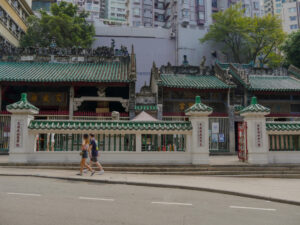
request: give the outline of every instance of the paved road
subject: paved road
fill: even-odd
[[[0,225],[99,225],[161,225],[184,225],[200,225],[242,225],[299,225],[300,217],[300,207],[296,206],[240,197],[204,192],[162,188],[88,183],[84,182],[74,182],[41,178],[19,177],[0,177]]]

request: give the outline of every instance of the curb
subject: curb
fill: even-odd
[[[196,187],[180,185],[165,184],[159,183],[133,182],[135,181],[124,181],[116,180],[114,181],[106,179],[104,180],[97,180],[86,178],[61,177],[51,176],[46,175],[24,174],[1,174],[0,172],[0,176],[5,176],[28,177],[33,177],[53,179],[64,180],[74,181],[81,182],[104,183],[105,184],[117,184],[137,186],[153,187],[166,188],[171,188],[187,190],[201,191],[224,194],[242,197],[264,200],[281,203],[295,205],[300,206],[300,202],[299,201],[295,201],[283,199],[264,196],[257,195],[253,194],[248,194],[240,192],[223,190],[219,189],[215,189],[202,187]]]

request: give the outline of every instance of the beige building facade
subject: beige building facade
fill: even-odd
[[[32,14],[31,5],[31,0],[1,0],[0,3],[0,42],[5,44],[9,46],[18,47],[20,39],[27,29],[26,22],[27,17]]]

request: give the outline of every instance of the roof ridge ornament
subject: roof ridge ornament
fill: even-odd
[[[198,114],[203,115],[208,115],[212,113],[213,109],[213,108],[210,107],[201,102],[201,98],[200,96],[196,96],[195,99],[195,104],[188,108],[185,112],[188,115],[194,115]]]
[[[270,109],[264,106],[257,103],[257,99],[254,95],[251,99],[251,104],[240,111],[240,114],[245,116],[246,115],[253,114],[268,115],[270,113]]]
[[[6,106],[8,112],[19,114],[38,114],[39,110],[39,109],[30,103],[27,99],[27,94],[22,92],[20,101],[14,103]]]

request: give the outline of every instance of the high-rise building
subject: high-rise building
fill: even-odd
[[[264,9],[264,13],[267,14],[274,14],[274,6],[273,2],[274,4],[273,0],[264,0],[263,5]]]
[[[283,5],[286,3],[290,3],[298,1],[296,0],[264,0],[263,5],[264,3],[264,10],[265,14],[269,14],[278,15],[280,18],[282,15]]]
[[[245,10],[245,16],[251,17],[255,17],[255,16],[259,17],[262,16],[262,12],[261,7],[260,0],[242,0],[242,6]]]
[[[129,0],[106,0],[106,19],[114,21],[118,21],[125,22],[125,24],[128,20],[128,4]]]
[[[138,27],[142,26],[147,27],[164,27],[165,25],[165,0],[131,0],[130,2],[129,21],[129,25],[131,26]]]
[[[282,14],[281,12],[282,18],[282,23],[283,29],[286,33],[290,33],[295,31],[299,29],[300,15],[300,11],[299,13],[300,7],[300,2],[286,2],[288,3],[284,3],[282,7]]]
[[[27,28],[26,21],[27,17],[32,14],[31,5],[31,0],[1,0],[0,3],[0,42],[3,49],[3,45],[10,46],[14,47],[19,46],[19,41],[22,35],[26,32]]]

